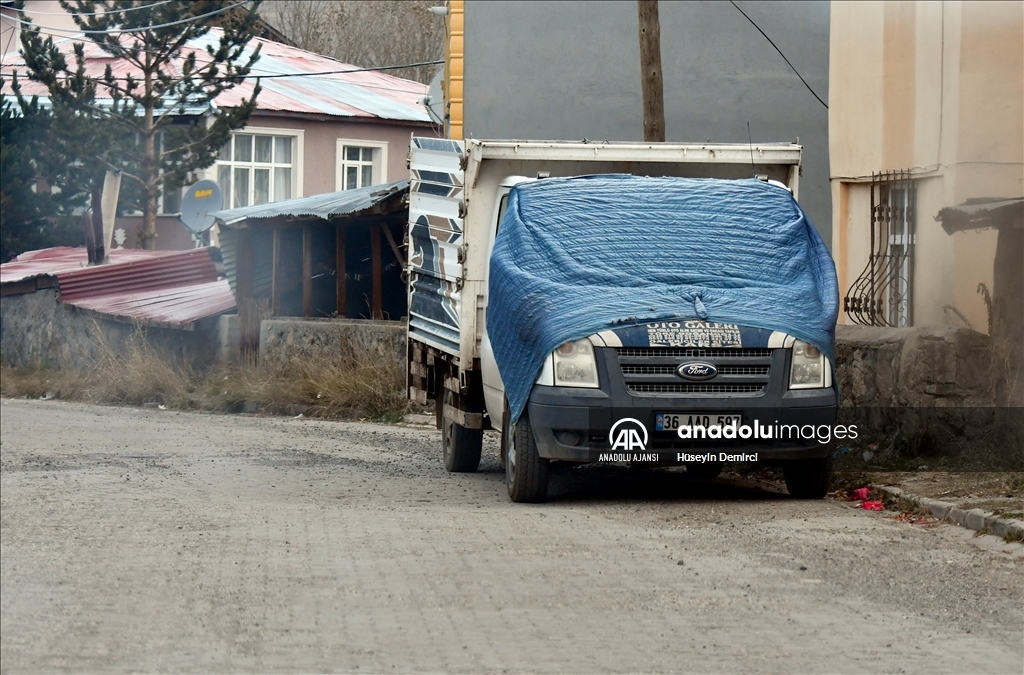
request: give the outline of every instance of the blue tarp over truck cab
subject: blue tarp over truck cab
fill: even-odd
[[[519,418],[547,355],[560,344],[625,324],[671,319],[698,319],[782,331],[814,345],[834,362],[834,333],[838,310],[838,287],[833,259],[804,212],[786,189],[756,179],[734,180],[635,177],[627,174],[539,180],[513,188],[491,257],[487,317],[488,333],[514,421]]]

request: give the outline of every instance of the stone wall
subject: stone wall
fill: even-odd
[[[193,330],[147,327],[139,327],[135,324],[112,320],[58,301],[56,289],[52,288],[25,294],[0,297],[0,355],[7,364],[16,368],[82,366],[94,362],[103,354],[104,345],[117,352],[137,329],[143,331],[152,347],[165,358],[186,360],[198,366],[208,365],[215,360],[219,343],[218,318],[214,317],[196,322]]]
[[[261,361],[284,364],[294,359],[313,360],[327,358],[343,349],[352,348],[360,353],[375,354],[383,353],[394,358],[404,369],[406,360],[407,327],[405,322],[350,319],[322,319],[278,318],[261,321],[259,349]]]
[[[836,332],[836,354],[839,389],[845,405],[875,407],[914,406],[976,407],[995,405],[995,379],[992,343],[988,336],[968,329],[945,326],[914,328],[886,328],[839,325]]]
[[[840,422],[857,424],[864,440],[877,440],[890,457],[941,454],[955,457],[962,467],[994,469],[1024,463],[1024,410],[1004,398],[1006,370],[991,337],[965,328],[942,326],[897,329],[838,325],[836,336],[837,379],[841,398]]]

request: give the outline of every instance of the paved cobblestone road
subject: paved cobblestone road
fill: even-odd
[[[20,400],[1,401],[0,670],[6,673],[48,671],[486,671],[607,672],[611,671],[1020,673],[1024,667],[1024,568],[1021,549],[948,526],[924,531],[834,502],[797,502],[778,492],[737,481],[692,482],[679,475],[594,467],[555,478],[550,503],[533,507],[508,503],[493,437],[489,440],[480,474],[447,476],[440,464],[437,431],[366,424],[194,414]]]

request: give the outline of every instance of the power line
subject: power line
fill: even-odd
[[[443,59],[431,61],[376,67],[357,68],[342,70],[297,73],[255,74],[251,71],[242,79],[275,79],[295,77],[307,77],[340,74],[397,70],[429,65],[436,65],[444,63]],[[87,77],[87,79],[100,83],[105,82],[105,78]],[[128,77],[114,77],[113,79],[119,81],[127,81]],[[10,68],[18,68],[12,64]],[[357,86],[371,86],[361,84]]]
[[[376,67],[357,68],[344,70],[321,71],[298,73],[288,73],[252,74],[254,69],[250,69],[250,73],[244,79],[275,79],[293,77],[312,77],[326,75],[367,72],[398,70],[423,66],[444,64],[444,59],[413,63]],[[157,54],[161,53],[138,46],[123,46],[124,51],[132,51],[136,50],[146,53]],[[41,30],[40,33],[64,40],[73,40],[76,35],[62,35]],[[114,80],[127,81],[128,77],[115,77]],[[97,82],[105,81],[98,78],[87,78]],[[38,24],[33,24],[36,28],[41,28]],[[7,30],[13,30],[13,26]],[[8,67],[18,67],[13,65]]]
[[[109,10],[106,12],[76,12],[70,13],[79,16],[100,16],[111,12],[124,13],[143,9],[147,9],[172,2],[173,0],[160,0],[147,5],[134,6],[119,10]],[[31,15],[60,16],[69,16],[69,12],[47,12],[32,10]],[[27,14],[28,10],[21,10]]]
[[[135,33],[165,28],[189,23],[225,12],[239,6],[246,4],[250,0],[241,0],[240,2],[200,15],[162,24],[125,29],[101,30],[66,29],[38,24],[13,17],[9,17],[14,21],[26,26],[44,28],[53,31],[76,34],[97,34],[102,35]]]
[[[408,64],[388,66],[360,68],[346,70],[326,71],[306,73],[293,73],[262,75],[255,75],[251,74],[246,76],[247,78],[270,79],[293,77],[305,77],[325,75],[380,71],[397,70],[422,66],[444,64],[443,60],[428,61]]]
[[[821,99],[797,70],[781,50],[771,39],[733,0],[728,0],[765,38],[775,49],[814,97],[828,110],[828,104]]]

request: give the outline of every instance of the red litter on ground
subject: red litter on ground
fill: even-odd
[[[865,487],[852,490],[850,500],[853,501],[863,501],[867,499],[870,489],[869,487]]]
[[[879,511],[885,510],[881,501],[877,501],[863,501],[861,507],[866,510]]]

